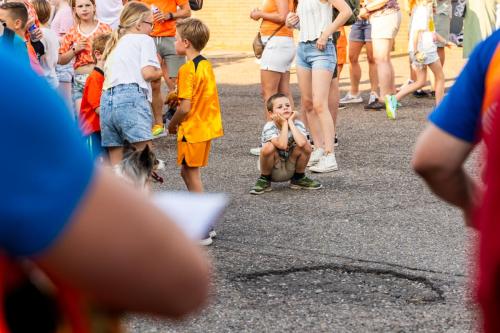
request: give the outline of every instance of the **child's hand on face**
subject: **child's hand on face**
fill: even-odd
[[[287,125],[287,120],[280,115],[275,113],[271,115],[272,120],[278,125],[282,127],[285,125]]]
[[[288,119],[289,124],[290,122],[293,123],[296,118],[297,120],[298,113],[297,111],[293,111],[291,115]]]

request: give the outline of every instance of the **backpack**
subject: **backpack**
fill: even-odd
[[[203,6],[203,0],[189,0],[189,3],[191,10],[196,11],[201,10]]]
[[[360,1],[358,0],[345,0],[345,1],[351,9],[352,10],[352,14],[350,18],[348,19],[344,25],[344,26],[348,26],[353,25],[356,21],[358,17],[360,9]],[[333,8],[332,22],[336,19],[339,13],[339,11],[335,8]]]

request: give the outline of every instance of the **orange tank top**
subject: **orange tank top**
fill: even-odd
[[[263,20],[260,28],[260,32],[262,36],[271,36],[281,24],[275,23],[268,20]],[[278,13],[277,0],[264,0],[263,12],[268,13]],[[293,33],[291,29],[288,29],[285,25],[273,36],[278,36],[293,37]],[[294,10],[293,0],[288,0],[288,8],[290,12]]]

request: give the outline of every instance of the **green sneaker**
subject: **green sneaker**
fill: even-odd
[[[398,103],[395,96],[393,95],[387,95],[386,94],[385,99],[386,112],[389,119],[394,120],[396,119],[397,103]]]
[[[265,193],[263,192],[268,192],[272,190],[270,181],[262,177],[259,177],[259,178],[254,186],[250,191],[250,194],[254,194],[257,195]]]
[[[290,183],[290,188],[295,189],[299,189],[316,190],[322,188],[322,184],[320,182],[311,179],[306,176],[303,177],[297,180],[291,180]]]

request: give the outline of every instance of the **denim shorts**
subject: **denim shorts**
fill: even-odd
[[[119,147],[124,145],[124,141],[127,140],[131,143],[135,143],[152,140],[152,135],[153,117],[151,107],[147,97],[147,93],[136,84],[121,84],[103,91],[101,99],[101,106],[100,119],[102,143],[102,147]]]
[[[410,54],[410,61],[413,67],[417,69],[421,69],[428,65],[440,60],[439,56],[436,49],[435,51],[434,51],[424,52],[423,55],[423,59],[420,60],[422,61],[417,61],[417,60],[414,54]]]
[[[369,21],[367,20],[358,19],[352,26],[351,29],[349,36],[349,40],[351,41],[360,42],[371,42],[371,25]]]
[[[313,41],[301,42],[300,41],[297,48],[296,65],[310,70],[318,70],[320,69],[327,70],[333,73],[337,66],[337,58],[335,48],[333,44],[332,40],[328,40],[325,49],[321,52],[316,46],[316,40]]]
[[[70,83],[72,82],[74,73],[73,65],[71,62],[65,65],[56,65],[56,74],[59,81],[60,82],[66,83]]]

